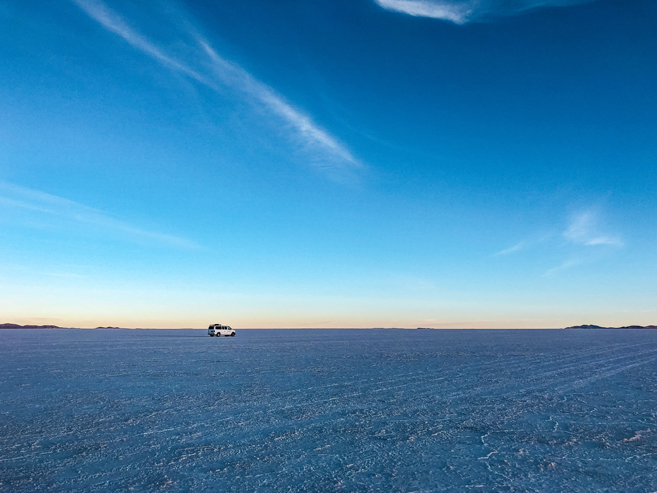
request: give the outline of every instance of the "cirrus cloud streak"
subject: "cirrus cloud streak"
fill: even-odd
[[[0,206],[4,206],[9,209],[20,209],[59,219],[66,222],[86,226],[94,226],[102,230],[104,234],[123,236],[134,241],[145,241],[175,247],[189,249],[197,249],[202,248],[194,242],[184,238],[139,228],[99,210],[65,198],[6,182],[0,181]]]
[[[385,9],[413,16],[438,19],[452,22],[456,24],[465,24],[471,22],[483,21],[497,17],[515,15],[534,8],[545,7],[567,6],[591,2],[596,0],[374,0],[378,5]]]
[[[71,0],[76,4],[90,17],[96,21],[107,30],[121,37],[134,48],[142,52],[165,67],[182,74],[220,94],[223,86],[235,89],[257,106],[265,109],[286,123],[287,128],[291,129],[291,137],[313,156],[308,162],[331,173],[351,173],[365,166],[356,159],[346,146],[315,122],[312,118],[293,106],[272,88],[258,80],[242,67],[221,57],[208,41],[192,30],[188,26],[177,33],[181,39],[191,38],[196,46],[185,45],[189,51],[185,57],[176,57],[132,27],[121,17],[99,0]]]

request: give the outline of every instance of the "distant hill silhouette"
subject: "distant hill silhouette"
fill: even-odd
[[[566,327],[566,329],[609,329],[613,330],[632,329],[657,329],[656,325],[643,326],[635,325],[619,327],[604,327],[596,325],[580,325],[578,326]]]
[[[0,329],[55,329],[70,328],[68,327],[62,327],[54,325],[22,325],[10,323],[0,324]],[[96,327],[96,329],[121,329],[120,327],[108,326],[106,327]]]
[[[9,323],[0,324],[0,329],[56,329],[63,328],[55,325],[22,325]]]

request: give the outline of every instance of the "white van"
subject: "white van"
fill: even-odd
[[[226,336],[235,337],[235,330],[229,326],[225,326],[220,324],[211,324],[208,329],[208,334],[212,337],[216,336],[218,337],[222,336]]]

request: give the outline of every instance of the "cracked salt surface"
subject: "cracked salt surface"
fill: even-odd
[[[241,330],[235,338],[210,339],[203,331],[39,330],[0,330],[0,491],[153,491],[405,491],[656,491],[657,481],[657,331],[549,331]]]

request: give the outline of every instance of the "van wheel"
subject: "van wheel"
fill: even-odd
[[[233,333],[232,332],[231,337],[234,337],[235,335],[235,333]]]

